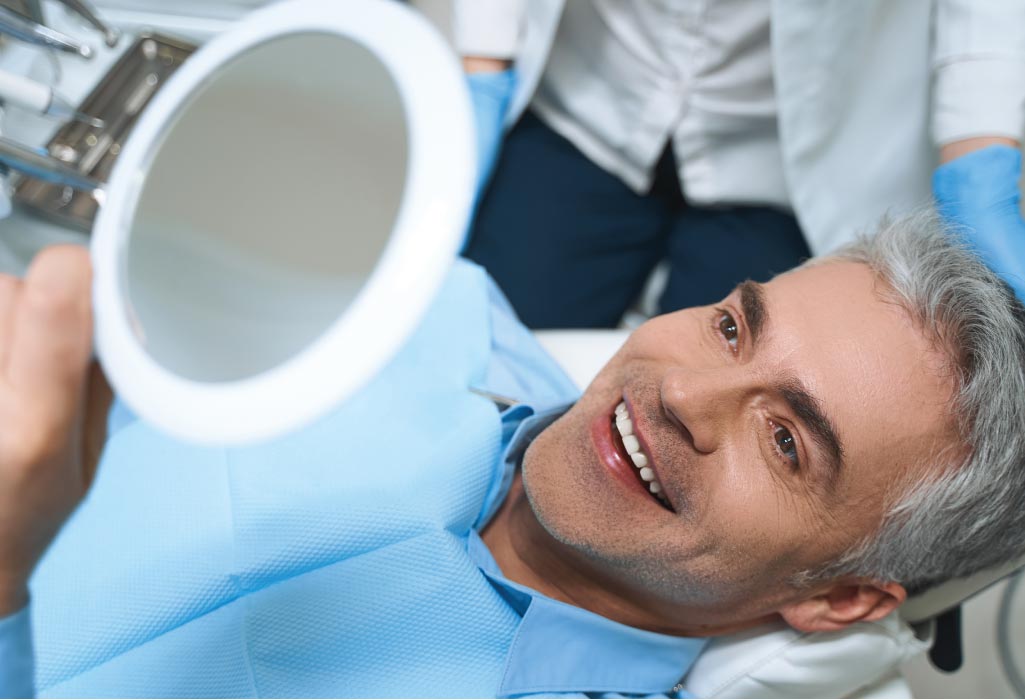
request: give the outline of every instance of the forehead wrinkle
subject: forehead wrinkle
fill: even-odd
[[[825,455],[826,488],[830,493],[835,490],[842,474],[846,452],[835,423],[831,419],[817,396],[808,390],[804,382],[796,375],[785,372],[773,388],[780,395],[797,417],[809,429],[813,441]],[[767,304],[765,286],[752,280],[748,280],[737,287],[741,297],[741,304],[753,342],[757,333],[766,333],[771,321]],[[754,320],[746,318],[749,312]]]

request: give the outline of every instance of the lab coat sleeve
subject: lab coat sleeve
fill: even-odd
[[[476,56],[513,60],[518,51],[525,10],[524,0],[454,0],[452,9],[454,42],[458,53],[464,56]]]
[[[0,619],[0,698],[28,698],[34,696],[34,656],[31,632],[30,609],[27,607],[16,614]]]
[[[1021,0],[937,0],[933,64],[934,86],[933,137],[938,146],[962,139],[978,136],[1004,136],[1021,140],[1025,126],[1025,3]]]

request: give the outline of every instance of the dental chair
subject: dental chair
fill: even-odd
[[[954,580],[906,601],[899,610],[877,622],[859,623],[839,632],[801,633],[780,622],[713,639],[678,687],[698,697],[773,698],[802,697],[854,697],[861,698],[912,697],[910,687],[898,668],[903,662],[928,651],[933,664],[945,671],[957,670],[961,662],[959,616],[961,603],[1024,566],[1025,558],[963,579]],[[535,336],[582,390],[629,336],[630,330],[609,330],[540,331]]]

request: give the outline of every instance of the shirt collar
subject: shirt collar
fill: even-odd
[[[501,413],[502,443],[504,447],[501,458],[495,466],[495,473],[490,490],[485,499],[484,505],[473,526],[477,530],[482,529],[497,512],[508,493],[516,471],[528,446],[539,434],[568,410],[574,402],[563,402],[552,406],[540,407],[525,403],[516,403],[504,409]]]
[[[577,692],[611,692],[641,694],[671,693],[692,665],[708,640],[659,634],[621,624],[584,609],[555,600],[504,577],[490,552],[477,533],[472,530],[468,544],[468,553],[495,588],[523,618],[507,655],[505,672],[499,694],[504,697],[536,693]]]
[[[507,696],[535,693],[573,692],[613,692],[639,694],[671,693],[701,652],[708,640],[659,634],[623,625],[581,608],[557,601],[505,578],[491,554],[475,530],[471,531],[468,546],[470,556],[500,594],[523,617],[508,655],[500,695]],[[523,403],[503,411],[503,437],[508,440],[503,459],[499,502],[504,499],[513,475],[530,443],[546,428],[566,411],[571,403],[538,412]],[[497,508],[491,508],[486,521]]]

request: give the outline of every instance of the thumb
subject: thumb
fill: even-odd
[[[87,250],[78,246],[65,245],[48,248],[37,255],[24,279],[21,296],[11,319],[9,349],[5,371],[7,382],[21,396],[32,400],[37,409],[57,422],[53,427],[64,426],[77,415],[86,372],[92,352],[91,269]]]

